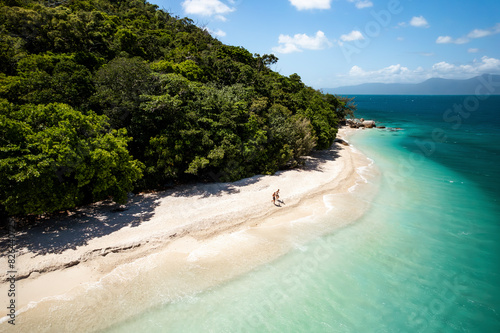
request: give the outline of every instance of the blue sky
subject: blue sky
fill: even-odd
[[[500,1],[494,0],[288,0],[148,0],[175,16],[192,18],[197,25],[206,29],[215,37],[226,44],[244,47],[252,53],[265,54],[274,54],[280,59],[273,69],[284,75],[299,74],[305,83],[317,89],[370,82],[420,82],[432,77],[464,79],[485,73],[500,73]]]

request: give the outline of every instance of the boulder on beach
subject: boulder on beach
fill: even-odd
[[[366,120],[362,122],[362,123],[365,128],[372,128],[376,127],[375,122],[376,121],[370,120]]]
[[[359,128],[361,123],[359,120],[360,119],[347,119],[346,121],[347,125],[351,128]]]
[[[373,120],[365,120],[362,118],[360,119],[350,119],[346,120],[347,125],[348,125],[352,128],[375,128],[376,126],[375,121]]]

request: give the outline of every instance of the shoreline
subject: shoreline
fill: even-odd
[[[334,143],[329,150],[317,152],[306,158],[306,165],[299,169],[280,171],[270,176],[256,176],[231,183],[185,185],[163,192],[135,196],[129,202],[125,211],[113,211],[103,203],[82,208],[76,216],[55,221],[55,227],[50,229],[34,228],[34,234],[17,236],[19,246],[27,245],[18,251],[17,261],[18,273],[17,324],[23,328],[43,331],[44,323],[52,325],[51,329],[75,325],[70,329],[82,331],[81,317],[70,325],[68,321],[85,303],[87,308],[80,316],[95,316],[96,306],[105,309],[107,319],[82,326],[84,331],[101,329],[151,307],[202,291],[227,281],[281,256],[297,245],[353,222],[363,215],[376,191],[373,187],[360,197],[359,185],[371,183],[358,171],[370,168],[372,161],[352,147]],[[123,311],[113,299],[130,287],[136,289],[124,302],[142,300],[140,308]],[[271,203],[271,194],[279,188],[284,202],[279,208]],[[346,141],[356,130],[341,128],[337,137]],[[0,293],[7,295],[6,274],[1,276]],[[97,288],[96,295],[109,294],[107,298],[95,300],[89,294]],[[46,318],[47,309],[61,313],[56,318]],[[161,291],[167,295],[154,295],[157,284],[165,285]],[[331,222],[319,222],[327,213],[334,216]],[[5,329],[7,317],[2,317],[0,332]],[[369,178],[375,178],[378,172],[373,170]],[[148,280],[139,282],[147,272]],[[332,196],[334,203],[327,203]]]

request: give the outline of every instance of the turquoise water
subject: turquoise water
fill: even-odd
[[[454,106],[475,101],[465,96],[357,96],[358,115],[378,121],[389,127],[399,127],[404,130],[393,131],[376,129],[362,131],[351,138],[351,142],[373,160],[382,173],[380,190],[368,212],[358,221],[299,247],[274,261],[225,284],[195,295],[188,295],[179,301],[162,305],[110,328],[107,332],[406,332],[500,332],[500,239],[500,167],[500,97],[489,97],[469,105],[470,115],[446,112]]]

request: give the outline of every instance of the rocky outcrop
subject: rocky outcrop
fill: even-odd
[[[357,128],[361,127],[362,124],[360,120],[358,119],[348,119],[347,121],[347,125],[351,128]]]
[[[366,120],[362,118],[360,119],[349,119],[346,121],[347,125],[351,128],[376,128],[376,124],[374,120]]]
[[[370,120],[366,120],[362,122],[362,123],[365,128],[372,128],[376,127],[375,122],[376,121]]]

